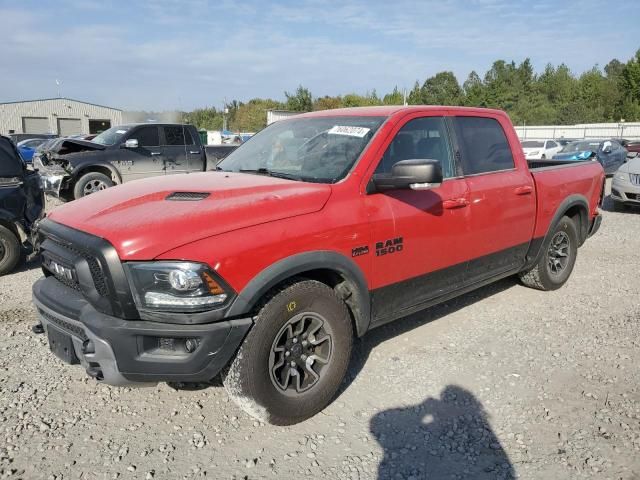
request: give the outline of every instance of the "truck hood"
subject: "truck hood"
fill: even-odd
[[[67,154],[88,151],[104,150],[106,147],[100,144],[85,140],[75,139],[62,139],[52,144],[51,148],[46,149],[47,152],[54,153],[60,155],[65,155]]]
[[[145,179],[110,188],[56,208],[49,216],[51,220],[106,239],[115,247],[122,260],[150,260],[165,252],[191,242],[223,233],[264,223],[315,212],[322,209],[332,192],[331,185],[307,183],[258,175],[226,172],[206,172],[201,173],[165,176]]]

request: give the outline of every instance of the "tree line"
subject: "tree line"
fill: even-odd
[[[581,123],[640,121],[640,49],[633,58],[624,63],[614,58],[602,69],[597,66],[579,75],[574,75],[564,63],[558,66],[547,65],[543,72],[536,74],[529,58],[519,64],[502,60],[496,61],[483,77],[473,70],[461,85],[452,71],[440,72],[422,82],[417,81],[410,91],[404,92],[397,88],[381,96],[375,90],[364,94],[349,93],[345,95],[314,97],[306,87],[300,86],[293,93],[285,92],[283,101],[257,98],[245,102],[233,101],[227,104],[226,120],[229,129],[235,131],[258,131],[266,125],[266,110],[279,109],[303,112],[348,107],[387,105],[402,105],[405,99],[411,104],[471,106],[504,109],[516,125],[567,125]],[[210,107],[183,113],[184,119],[200,129],[219,130],[223,125],[223,111]]]

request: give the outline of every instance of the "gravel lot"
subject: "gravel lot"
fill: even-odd
[[[431,478],[587,478],[640,479],[640,276],[640,212],[613,213],[607,201],[602,230],[581,248],[572,278],[562,290],[547,293],[530,290],[509,279],[372,332],[356,344],[356,354],[342,393],[325,411],[301,425],[285,428],[259,424],[229,401],[222,386],[177,390],[165,384],[145,389],[114,388],[99,385],[77,367],[66,366],[49,353],[45,338],[30,333],[36,317],[30,304],[30,285],[41,274],[36,263],[0,280],[0,478],[289,478],[408,479]]]

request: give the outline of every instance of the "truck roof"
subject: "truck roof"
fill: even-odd
[[[401,112],[422,111],[430,111],[428,110],[440,111],[444,109],[454,111],[458,113],[476,113],[495,114],[506,115],[502,110],[472,107],[445,106],[423,105],[418,105],[402,106],[396,105],[394,106],[381,106],[359,107],[345,108],[326,110],[305,113],[295,117],[313,117],[336,116],[390,116]]]

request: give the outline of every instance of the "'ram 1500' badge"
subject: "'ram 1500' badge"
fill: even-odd
[[[354,247],[352,250],[352,257],[355,257],[364,255],[369,253],[369,247],[367,246],[360,246],[358,247]]]
[[[398,238],[389,239],[385,241],[377,242],[375,246],[376,250],[376,256],[382,256],[394,253],[403,251],[403,237],[396,237]]]

